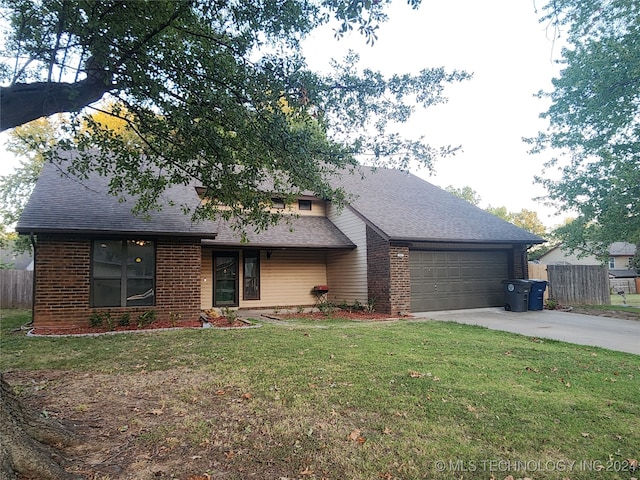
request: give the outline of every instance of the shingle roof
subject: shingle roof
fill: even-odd
[[[61,233],[185,235],[209,238],[217,237],[213,244],[241,245],[241,235],[222,220],[193,222],[190,216],[182,211],[181,205],[197,206],[200,201],[194,186],[174,185],[164,193],[165,203],[160,211],[153,211],[144,216],[132,215],[133,200],[121,202],[107,192],[108,179],[95,174],[83,181],[63,173],[63,169],[51,164],[46,164],[16,229],[20,233]],[[334,179],[335,186],[340,186],[355,197],[349,207],[389,240],[408,241],[517,243],[543,243],[543,239],[517,227],[413,175],[397,170],[362,167],[359,173],[342,175]],[[279,224],[259,233],[249,230],[247,234],[250,245],[273,247],[279,246],[317,248],[354,248],[353,243],[325,217],[302,216]]]
[[[390,240],[453,242],[487,242],[532,244],[543,243],[543,239],[493,215],[446,191],[412,174],[398,170],[361,167],[359,173],[342,175],[335,183],[356,196],[355,200],[351,202],[351,207],[371,225]],[[362,182],[360,172],[366,178]]]
[[[636,254],[636,245],[631,243],[623,242],[615,242],[610,245],[608,249],[610,255],[615,256],[620,255],[624,256],[625,255],[632,256]]]
[[[259,233],[249,228],[246,232],[248,243],[242,244],[240,233],[232,229],[229,223],[221,221],[217,230],[218,234],[214,240],[208,240],[203,243],[212,245],[257,246],[264,248],[273,248],[284,247],[336,249],[355,248],[355,245],[330,220],[323,216],[302,216],[287,218]]]
[[[173,186],[164,193],[165,201],[160,211],[152,211],[145,215],[136,216],[132,212],[134,201],[121,201],[116,197],[108,193],[108,179],[92,173],[88,179],[79,179],[64,173],[62,169],[48,162],[44,167],[34,190],[15,229],[20,233],[63,233],[118,234],[179,235],[184,236],[214,237],[214,223],[209,221],[193,223],[189,215],[185,215],[180,206],[184,204],[197,206],[200,201],[194,188],[180,185]],[[175,204],[171,205],[167,199],[172,199]]]

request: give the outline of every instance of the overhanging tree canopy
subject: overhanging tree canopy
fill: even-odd
[[[95,169],[110,177],[113,192],[127,191],[139,197],[139,210],[151,209],[163,188],[171,184],[198,181],[218,203],[233,206],[231,210],[200,212],[205,215],[220,214],[263,227],[273,220],[263,208],[271,195],[255,189],[266,182],[284,198],[308,189],[327,198],[340,199],[343,193],[332,189],[326,179],[331,172],[354,163],[357,156],[372,164],[386,162],[399,167],[416,158],[429,168],[436,156],[453,152],[453,147],[432,148],[422,138],[406,140],[393,131],[394,124],[407,121],[416,103],[425,107],[445,100],[441,93],[445,84],[470,77],[465,72],[447,72],[442,68],[426,69],[415,75],[395,75],[388,79],[374,71],[359,71],[355,54],[336,64],[332,74],[323,75],[309,71],[300,50],[300,39],[321,24],[336,20],[338,35],[356,28],[373,41],[378,23],[386,19],[384,10],[391,0],[369,2],[332,0],[174,1],[104,1],[2,0],[2,9],[11,26],[6,38],[2,76],[10,84],[2,89],[2,129],[14,127],[32,119],[58,112],[77,112],[108,93],[126,108],[128,125],[139,141],[123,141],[121,135],[90,121],[88,129],[79,115],[71,119],[61,136],[58,148],[79,150],[73,169],[79,172]],[[408,1],[415,8],[420,0]]]
[[[551,170],[559,170],[560,175],[546,176],[537,180],[547,187],[550,201],[562,210],[578,213],[576,220],[560,228],[558,232],[568,247],[586,249],[601,254],[605,252],[607,245],[615,241],[625,241],[640,244],[640,7],[635,0],[597,0],[586,2],[578,0],[557,0],[547,4],[544,19],[566,42],[561,62],[564,67],[559,77],[553,80],[553,91],[539,94],[552,100],[551,106],[542,116],[549,120],[549,129],[530,141],[536,153],[548,148],[560,154],[546,165]]]

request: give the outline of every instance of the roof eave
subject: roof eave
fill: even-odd
[[[136,236],[173,237],[189,237],[207,239],[215,239],[218,233],[196,232],[160,231],[122,230],[94,229],[68,229],[31,227],[16,227],[16,232],[22,235],[37,234],[62,235],[109,236],[128,236],[132,237]]]
[[[258,248],[263,249],[270,249],[274,250],[281,249],[291,249],[324,250],[352,250],[356,248],[355,244],[336,245],[316,244],[302,244],[270,243],[246,242],[225,242],[213,241],[210,239],[203,239],[202,244],[207,246],[230,247]]]
[[[542,239],[534,240],[535,239],[523,240],[508,239],[502,240],[480,239],[472,239],[434,238],[408,237],[389,237],[389,242],[400,243],[448,243],[471,244],[500,244],[509,245],[518,244],[529,245],[545,243],[546,240]]]

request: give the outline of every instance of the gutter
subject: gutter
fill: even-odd
[[[37,254],[36,252],[37,246],[34,233],[30,231],[29,236],[32,247],[33,253],[33,264],[32,287],[32,303],[31,314],[32,314],[31,321],[32,326],[35,318],[36,291],[36,282],[37,274],[36,276],[37,262]]]

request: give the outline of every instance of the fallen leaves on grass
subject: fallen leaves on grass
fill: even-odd
[[[362,444],[366,442],[365,438],[361,436],[361,430],[359,429],[355,429],[349,434],[347,438],[352,441],[357,443]]]

